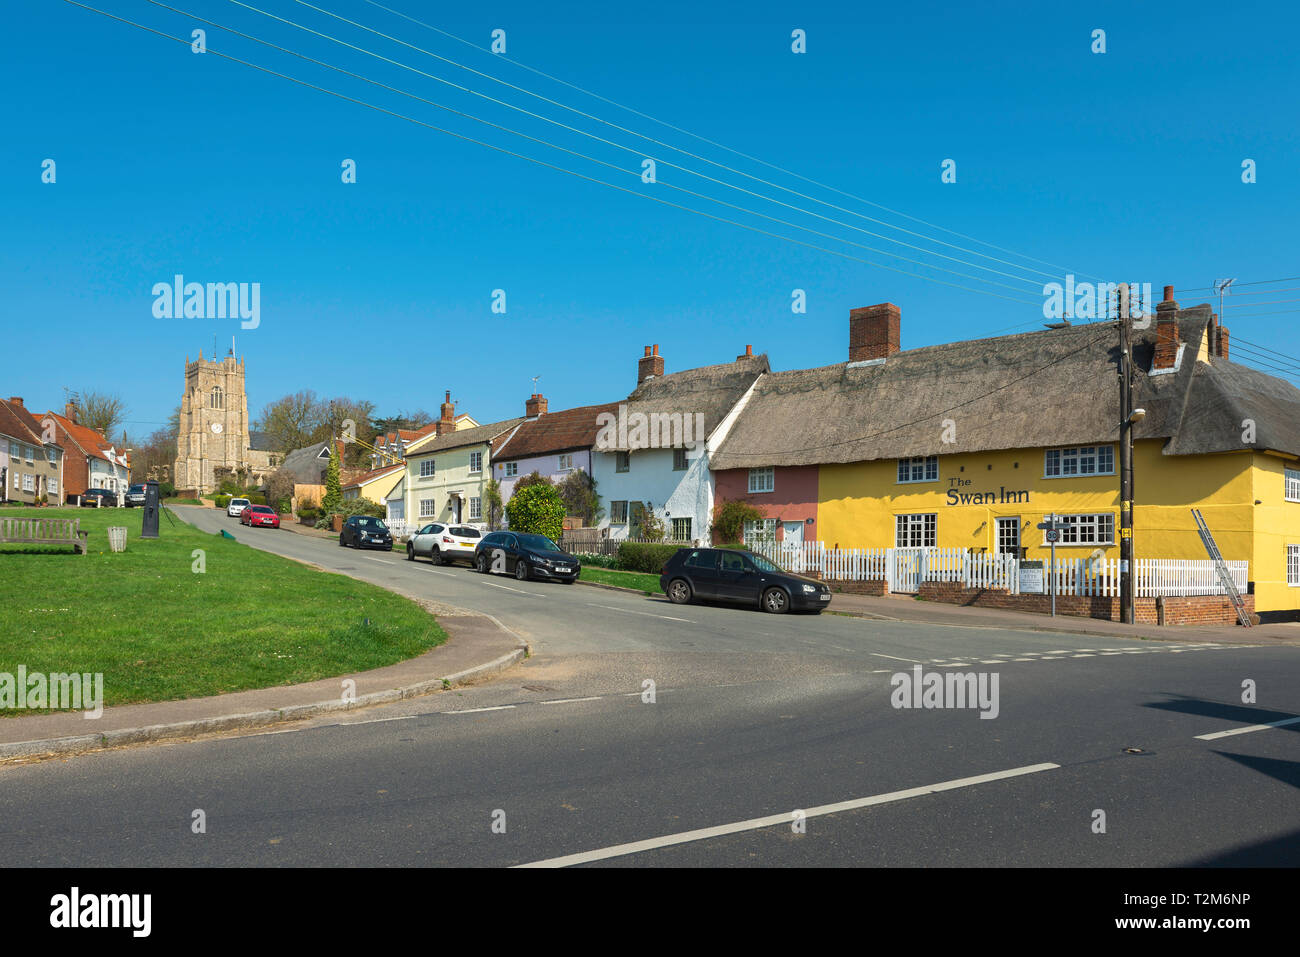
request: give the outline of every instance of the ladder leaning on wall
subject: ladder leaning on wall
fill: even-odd
[[[1212,534],[1198,509],[1192,508],[1192,513],[1198,528],[1198,532],[1210,558],[1213,562],[1219,578],[1236,611],[1240,623],[1247,628],[1252,626],[1251,616],[1246,612],[1244,601],[1234,582],[1231,574],[1225,563]]]

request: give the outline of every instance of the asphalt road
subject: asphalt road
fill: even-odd
[[[509,865],[544,862],[581,865],[1135,866],[1300,863],[1299,652],[1293,648],[1198,646],[843,618],[765,615],[740,609],[688,606],[585,587],[516,582],[378,553],[362,553],[285,531],[251,531],[208,511],[193,519],[203,528],[231,528],[240,540],[422,596],[493,614],[533,643],[535,657],[490,683],[267,733],[106,752],[63,761],[0,768],[0,836],[9,862],[37,865]],[[927,673],[997,675],[996,717],[982,719],[978,708],[898,708],[891,703],[891,677],[918,664]],[[1242,683],[1254,681],[1258,703],[1242,704]],[[206,832],[191,829],[196,809],[204,814]],[[646,681],[654,681],[654,702],[643,700]]]

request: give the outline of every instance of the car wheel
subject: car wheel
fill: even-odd
[[[475,564],[477,571],[483,574],[489,574],[490,564],[489,560],[485,554],[479,554],[476,559]]]
[[[676,604],[686,604],[691,600],[692,594],[692,590],[689,584],[683,579],[676,579],[669,583],[667,591],[668,596],[671,601]]]
[[[342,547],[346,547],[346,543],[345,543],[343,534],[340,532],[339,541],[339,545]]]
[[[431,553],[431,560],[435,566],[443,566],[449,563],[443,558],[443,557],[438,547],[434,546]]]
[[[782,589],[773,587],[764,592],[762,596],[762,606],[764,611],[774,614],[783,614],[789,610],[789,599],[787,595]]]
[[[408,561],[414,561],[415,556],[414,551],[413,544],[409,543],[408,542],[406,550],[406,556]]]
[[[528,581],[530,569],[527,562],[521,559],[517,561],[515,571],[515,578],[519,581]]]

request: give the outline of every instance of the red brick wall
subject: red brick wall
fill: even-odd
[[[826,581],[832,592],[877,597],[883,597],[888,593],[886,580],[859,580],[857,581]],[[807,577],[821,577],[816,575],[810,575]]]
[[[957,583],[924,582],[919,585],[918,596],[927,600],[955,604],[1047,614],[1051,612],[1051,595],[1013,595],[1003,590],[968,589]],[[1235,624],[1237,620],[1235,611],[1226,596],[1165,597],[1166,624]],[[1061,615],[1120,621],[1119,598],[1075,596],[1057,596],[1056,611]],[[1157,598],[1135,598],[1134,617],[1138,624],[1158,624]],[[1243,596],[1247,612],[1254,614],[1254,595]]]

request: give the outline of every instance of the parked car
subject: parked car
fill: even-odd
[[[362,515],[351,515],[345,520],[339,537],[340,546],[350,546],[360,548],[379,548],[385,550],[393,550],[393,538],[384,521],[378,518]]]
[[[227,515],[230,517],[237,517],[241,515],[242,511],[250,505],[250,500],[246,498],[232,498],[229,502],[227,508]]]
[[[130,485],[124,497],[124,503],[126,507],[144,506],[146,502],[146,492],[145,485],[141,484]]]
[[[412,535],[407,544],[407,558],[412,561],[418,556],[427,556],[435,565],[444,565],[459,560],[474,565],[476,548],[482,538],[482,532],[469,526],[432,523],[422,527]]]
[[[534,577],[571,583],[578,579],[581,569],[580,561],[573,555],[563,551],[554,541],[544,535],[508,532],[491,532],[480,539],[475,549],[474,564],[480,573],[513,574],[516,579],[524,581]]]
[[[240,512],[240,523],[249,526],[280,528],[280,521],[278,515],[270,507],[263,505],[250,504]]]
[[[81,507],[97,507],[118,506],[118,495],[113,491],[101,488],[89,488],[81,497]]]
[[[662,568],[660,586],[672,602],[682,604],[695,600],[730,602],[757,605],[766,612],[780,614],[792,609],[820,612],[829,605],[831,594],[828,586],[824,583],[785,572],[766,558],[743,550],[687,547],[679,549]]]

